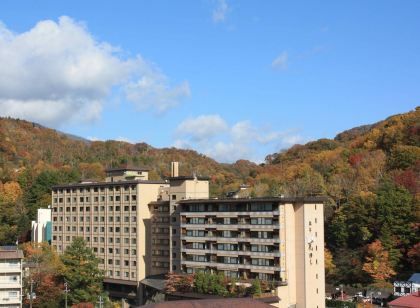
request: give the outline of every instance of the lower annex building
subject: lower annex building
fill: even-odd
[[[105,271],[105,284],[111,295],[123,297],[142,303],[143,293],[142,279],[169,272],[192,273],[203,270],[222,272],[228,276],[244,280],[258,278],[275,282],[277,295],[280,299],[276,307],[325,307],[323,197],[293,198],[237,198],[209,199],[209,179],[192,176],[178,176],[178,162],[171,164],[171,177],[164,181],[148,181],[148,168],[120,168],[107,170],[106,182],[83,182],[75,184],[55,186],[52,190],[52,243],[59,253],[63,253],[77,235],[83,237],[101,261],[100,268]]]

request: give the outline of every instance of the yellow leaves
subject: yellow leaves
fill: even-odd
[[[325,271],[326,275],[330,275],[333,274],[336,268],[336,266],[333,261],[333,257],[330,251],[326,248],[324,248],[324,253]]]
[[[366,261],[363,266],[363,270],[371,276],[375,283],[384,282],[388,279],[396,274],[396,273],[391,266],[389,258],[389,254],[382,245],[381,240],[377,240],[369,244],[367,248],[368,252],[366,257]]]
[[[376,197],[376,194],[370,191],[360,191],[359,193],[359,197],[364,200],[366,200],[371,199]]]
[[[22,195],[22,190],[19,184],[19,183],[12,181],[13,182],[8,182],[3,185],[0,189],[0,197],[4,203],[15,203]]]

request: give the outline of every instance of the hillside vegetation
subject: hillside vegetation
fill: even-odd
[[[181,174],[210,175],[211,196],[219,196],[244,184],[250,185],[252,196],[303,195],[321,194],[328,196],[329,200],[325,210],[327,277],[329,281],[342,283],[385,284],[394,277],[406,277],[411,271],[420,270],[419,192],[420,166],[420,109],[394,116],[378,123],[348,130],[340,134],[334,139],[322,139],[302,145],[296,145],[287,150],[267,156],[265,164],[258,165],[242,159],[233,164],[222,164],[194,151],[171,148],[157,149],[144,143],[132,144],[116,141],[87,141],[25,121],[0,117],[0,244],[13,243],[19,236],[21,241],[28,240],[27,232],[38,208],[47,206],[50,201],[50,188],[53,184],[76,182],[83,178],[103,180],[105,168],[126,165],[138,165],[152,167],[151,179],[159,179],[169,175],[170,161],[181,161]]]

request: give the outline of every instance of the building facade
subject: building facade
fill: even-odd
[[[83,237],[100,260],[100,268],[105,271],[105,282],[111,295],[130,298],[129,294],[135,293],[139,302],[142,296],[142,282],[145,278],[170,272],[191,273],[202,270],[221,271],[228,276],[244,280],[257,278],[272,281],[281,300],[278,307],[324,307],[324,265],[323,198],[245,198],[209,199],[209,179],[195,176],[178,176],[178,163],[171,163],[171,176],[164,181],[148,181],[148,170],[144,168],[125,168],[108,170],[106,182],[85,182],[69,185],[55,186],[52,191],[52,216],[53,232],[52,243],[59,253],[63,253],[77,235]]]
[[[278,307],[325,307],[323,208],[323,200],[319,198],[248,198],[246,199],[224,199],[184,200],[179,202],[180,210],[181,270],[186,273],[193,273],[197,271],[221,271],[227,276],[241,280],[258,279],[273,282],[276,286],[278,296],[282,299]]]
[[[51,208],[45,209],[38,209],[37,214],[37,220],[31,222],[31,240],[36,243],[47,242],[51,244],[52,236],[51,212]]]
[[[396,281],[393,283],[394,289],[394,295],[397,296],[405,296],[420,291],[420,273],[415,273],[411,275],[411,277],[406,281]]]
[[[23,252],[15,247],[0,247],[0,308],[15,308],[22,307],[22,268]]]
[[[63,253],[75,237],[83,237],[89,246],[100,260],[100,267],[105,273],[106,286],[111,293],[125,295],[133,292],[139,296],[139,282],[149,274],[147,270],[151,261],[151,251],[147,249],[146,239],[147,233],[150,228],[150,213],[148,209],[149,203],[157,200],[162,188],[169,185],[163,181],[148,181],[148,169],[142,168],[127,168],[107,170],[107,177],[105,182],[84,182],[72,185],[54,186],[52,192],[52,218],[53,230],[52,245],[57,249],[58,253]]]

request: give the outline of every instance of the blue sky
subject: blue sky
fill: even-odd
[[[87,138],[103,140],[116,139],[147,143],[157,147],[175,146],[195,149],[223,162],[244,158],[259,162],[268,154],[297,143],[324,137],[330,138],[345,129],[382,120],[390,115],[411,110],[420,104],[420,34],[420,1],[243,1],[235,0],[152,1],[1,1],[0,9],[0,115],[24,118]]]

